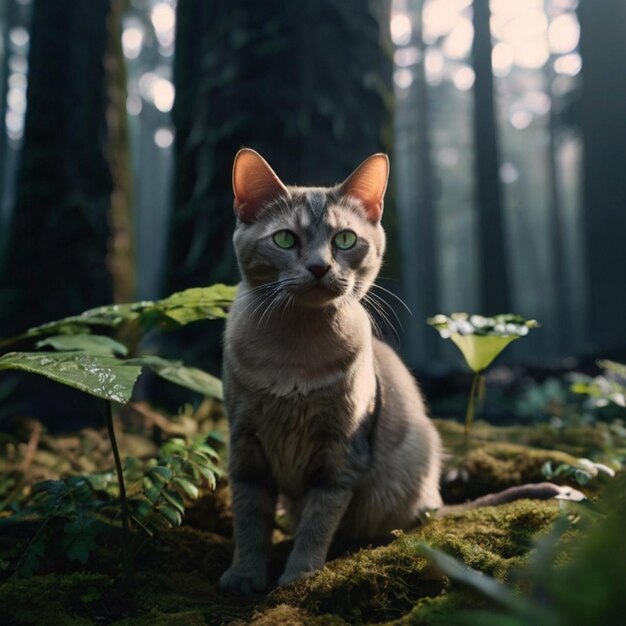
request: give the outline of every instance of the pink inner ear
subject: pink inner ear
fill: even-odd
[[[254,220],[258,212],[264,204],[283,194],[288,195],[288,191],[275,173],[265,160],[254,150],[244,148],[236,154],[233,170],[233,189],[235,197],[234,207],[236,215],[241,221],[250,222]]]
[[[376,154],[365,160],[348,178],[341,186],[341,190],[344,195],[349,195],[360,200],[367,212],[368,219],[373,222],[378,222],[381,218],[383,207],[383,201],[388,179],[389,163],[387,156],[383,154]]]

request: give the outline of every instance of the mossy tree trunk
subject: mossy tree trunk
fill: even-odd
[[[233,283],[239,279],[231,240],[235,222],[232,207],[231,172],[234,154],[242,146],[250,146],[264,155],[285,183],[330,184],[343,180],[364,158],[377,151],[389,151],[391,138],[391,59],[383,44],[388,26],[387,2],[317,0],[251,2],[235,0],[225,3],[212,3],[201,0],[179,0],[177,7],[177,29],[174,79],[177,96],[173,114],[176,130],[174,203],[165,286],[166,291],[221,282]],[[202,356],[191,359],[204,365],[217,363],[218,331],[212,339],[201,343]]]
[[[65,0],[61,2],[38,0],[33,9],[24,143],[16,186],[16,203],[10,228],[6,271],[3,282],[0,326],[4,336],[20,331],[32,325],[78,312],[86,308],[109,302],[112,296],[112,280],[106,264],[109,233],[108,216],[112,183],[104,152],[104,143],[106,134],[104,69],[103,62],[107,42],[106,19],[109,9],[109,0]]]

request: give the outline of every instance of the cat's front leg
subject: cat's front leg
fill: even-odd
[[[288,558],[285,570],[278,581],[278,585],[285,585],[297,579],[309,576],[324,565],[330,544],[353,495],[352,490],[341,487],[317,487],[309,491],[305,497],[304,507],[297,527],[294,542],[294,546]]]
[[[240,433],[233,429],[231,435],[230,480],[233,504],[235,552],[231,566],[220,578],[219,585],[222,590],[239,595],[247,595],[263,591],[267,584],[267,562],[274,522],[277,495],[275,486],[258,441],[254,435]]]

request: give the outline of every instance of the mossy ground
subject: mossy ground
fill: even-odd
[[[43,560],[44,574],[21,580],[8,579],[0,585],[0,612],[2,624],[112,624],[132,626],[224,624],[291,625],[374,624],[446,624],[451,612],[488,606],[481,596],[450,580],[420,555],[420,544],[427,543],[463,560],[468,566],[507,582],[513,570],[524,564],[533,546],[533,539],[548,530],[559,515],[560,505],[555,501],[520,501],[498,507],[455,513],[431,521],[414,530],[400,534],[384,546],[366,547],[333,559],[315,576],[253,598],[241,599],[222,594],[216,587],[219,576],[229,564],[233,546],[228,534],[231,524],[228,491],[223,487],[191,510],[184,525],[148,541],[136,558],[132,574],[125,579],[119,576],[117,559],[110,557],[118,538],[112,536],[110,545],[102,546],[84,567]],[[464,448],[457,425],[439,424],[452,454],[449,465],[458,478],[444,485],[449,500],[460,501],[521,482],[542,480],[541,467],[547,459],[557,463],[574,459],[565,453],[524,445],[520,434],[517,444],[500,442],[501,431],[478,426],[478,435],[469,448]],[[270,573],[277,577],[290,546],[285,540],[275,545]],[[26,531],[16,541],[24,543]]]

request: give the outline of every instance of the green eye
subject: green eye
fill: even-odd
[[[353,231],[349,230],[344,230],[346,231],[339,232],[334,238],[333,242],[336,247],[342,250],[346,250],[350,249],[354,247],[357,241],[357,235]]]
[[[288,230],[283,230],[275,232],[273,236],[273,240],[276,245],[282,249],[290,249],[294,247],[297,239],[295,234]]]

